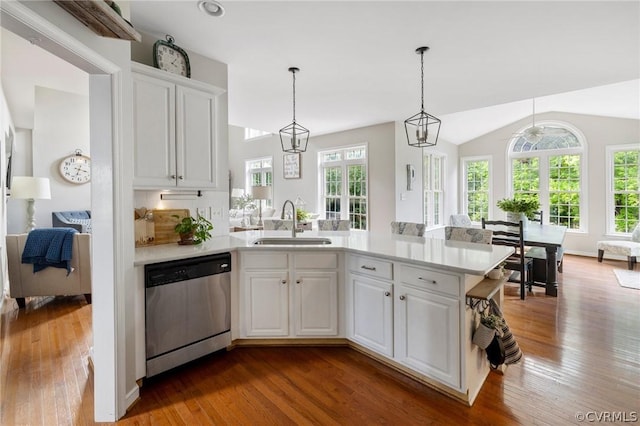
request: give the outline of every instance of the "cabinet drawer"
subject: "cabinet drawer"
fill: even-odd
[[[268,253],[243,253],[241,258],[242,268],[247,269],[273,270],[278,269],[278,270],[287,269],[289,266],[287,253],[273,252]]]
[[[455,296],[459,296],[460,292],[459,277],[422,268],[402,264],[399,271],[400,277],[400,281],[406,284],[431,291],[435,291]]]
[[[393,264],[392,262],[376,258],[354,255],[350,255],[350,271],[387,280],[393,280]]]
[[[296,269],[338,269],[338,262],[337,253],[319,253],[315,252],[313,253],[299,253],[294,255],[294,264]]]

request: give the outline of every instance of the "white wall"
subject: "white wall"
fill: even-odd
[[[589,255],[596,255],[596,241],[605,239],[606,225],[606,162],[605,149],[607,145],[640,144],[640,120],[552,112],[536,115],[536,120],[557,120],[574,126],[582,132],[586,139],[586,161],[587,179],[585,185],[587,201],[586,211],[582,212],[587,221],[587,233],[568,232],[564,242],[568,252]],[[493,192],[494,204],[490,213],[494,217],[502,217],[502,213],[495,205],[495,201],[507,196],[508,190],[506,171],[508,164],[506,155],[511,135],[531,122],[531,118],[527,118],[459,146],[459,153],[461,157],[469,156],[488,155],[492,156]]]
[[[444,169],[444,202],[443,225],[448,224],[449,216],[458,212],[458,183],[459,175],[458,146],[440,139],[435,147],[419,149],[408,145],[405,129],[403,122],[395,122],[395,129],[396,142],[395,147],[395,163],[396,167],[395,176],[396,181],[395,190],[396,209],[395,216],[397,221],[424,223],[423,186],[423,154],[427,152],[445,156]],[[407,190],[407,176],[406,167],[409,163],[415,170],[415,177],[413,190]]]
[[[89,97],[42,87],[36,87],[36,93],[32,147],[33,165],[33,176],[50,178],[51,200],[36,200],[36,224],[40,227],[52,225],[51,212],[69,210],[91,210],[91,186],[87,184],[73,184],[64,180],[59,173],[59,163],[65,157],[75,154],[76,149],[81,150],[84,155],[90,156],[89,107]]]
[[[244,160],[273,155],[274,205],[277,211],[287,199],[294,201],[298,195],[304,199],[310,212],[319,212],[318,201],[318,189],[317,152],[338,147],[368,143],[369,220],[370,230],[378,232],[390,232],[389,224],[395,218],[395,189],[394,146],[395,140],[394,123],[387,123],[319,136],[311,137],[306,152],[301,154],[301,179],[283,179],[283,153],[278,135],[244,142],[244,129],[230,125],[229,160],[233,187],[244,187]]]

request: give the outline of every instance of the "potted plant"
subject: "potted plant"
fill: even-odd
[[[296,221],[300,229],[311,230],[311,223],[308,223],[307,220],[310,216],[310,214],[304,210],[300,208],[296,208]]]
[[[247,226],[250,224],[245,216],[246,210],[248,207],[250,210],[255,209],[256,206],[253,199],[250,194],[245,194],[235,199],[235,207],[238,209],[242,209],[243,214],[241,224],[241,226]]]
[[[503,318],[494,314],[481,315],[480,321],[473,335],[472,342],[481,348],[486,349],[496,335],[502,336],[502,328],[504,327],[505,323]]]
[[[534,198],[506,198],[498,201],[496,206],[507,213],[507,221],[516,222],[523,221],[523,227],[527,227],[528,219],[533,218],[535,212],[539,210],[540,206],[539,201]]]
[[[196,218],[188,216],[182,218],[177,215],[172,215],[180,221],[174,226],[174,231],[180,235],[180,240],[177,244],[188,245],[199,244],[211,238],[211,234],[210,232],[213,228],[212,223],[202,216],[197,216]]]

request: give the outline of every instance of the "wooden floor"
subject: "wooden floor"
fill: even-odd
[[[491,372],[473,407],[468,407],[414,382],[348,348],[239,348],[227,353],[215,354],[146,381],[141,391],[141,398],[118,424],[129,425],[173,425],[228,424],[232,425],[339,424],[411,424],[546,425],[577,424],[576,416],[589,413],[592,419],[604,412],[621,412],[628,419],[637,419],[640,408],[640,291],[619,287],[613,273],[614,268],[626,269],[626,262],[606,261],[601,265],[592,258],[566,256],[558,298],[544,296],[544,289],[536,288],[524,301],[520,300],[515,286],[506,288],[505,316],[525,355],[522,363],[508,367],[504,376]],[[93,425],[93,380],[87,361],[91,338],[91,308],[82,297],[31,299],[25,310],[19,310],[12,299],[6,300],[0,326],[0,425]]]

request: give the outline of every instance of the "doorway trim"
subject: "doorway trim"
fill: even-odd
[[[123,416],[126,410],[126,374],[124,285],[125,281],[124,262],[117,254],[122,252],[122,238],[117,236],[123,225],[123,215],[116,214],[123,203],[122,179],[120,171],[123,128],[122,69],[56,26],[31,9],[16,1],[2,0],[0,4],[0,25],[81,69],[89,74],[90,123],[91,147],[94,171],[91,184],[92,228],[92,249],[93,299],[92,310],[94,397],[94,419],[99,422],[112,422]]]

